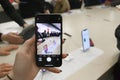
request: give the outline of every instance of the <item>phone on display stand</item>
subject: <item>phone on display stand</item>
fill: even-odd
[[[35,17],[35,34],[36,40],[35,44],[36,56],[35,55],[36,59],[36,62],[37,66],[44,67],[60,67],[62,64],[62,16],[57,14],[37,14]]]
[[[88,29],[84,29],[84,31],[83,29],[81,33],[82,37],[82,44],[83,50],[84,52],[89,50],[90,46],[90,42],[89,33]]]

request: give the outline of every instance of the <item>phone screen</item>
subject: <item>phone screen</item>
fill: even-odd
[[[40,14],[36,16],[35,20],[36,32],[35,30],[36,36],[36,56],[37,64],[38,66],[47,67],[53,67],[51,66],[56,67],[61,66],[62,62],[62,17],[59,15],[44,14]]]
[[[88,29],[84,29],[81,33],[82,35],[82,39],[83,51],[87,51],[90,47],[90,44],[89,33]]]

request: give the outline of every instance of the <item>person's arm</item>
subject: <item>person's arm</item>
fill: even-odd
[[[14,7],[9,1],[10,0],[0,0],[0,3],[4,10],[7,15],[17,23],[21,26],[24,27],[26,27],[26,25],[29,26],[27,24],[23,19],[20,14],[16,11]]]

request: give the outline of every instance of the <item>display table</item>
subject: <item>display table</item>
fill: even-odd
[[[72,77],[73,74],[77,74],[76,73],[81,71],[81,70],[85,65],[86,67],[88,63],[89,64],[98,57],[100,57],[103,53],[103,51],[97,48],[93,47],[91,47],[88,51],[84,52],[83,51],[81,48],[79,48],[71,52],[69,56],[63,60],[63,64],[62,65],[59,69],[63,70],[62,71],[60,74],[56,74],[48,71],[44,72],[41,71],[43,70],[39,71],[39,72],[35,79],[33,80],[65,80],[70,77]]]

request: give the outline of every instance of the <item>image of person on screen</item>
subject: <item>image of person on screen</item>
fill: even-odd
[[[44,51],[47,55],[48,51],[48,45],[47,44],[43,46],[44,50]]]

